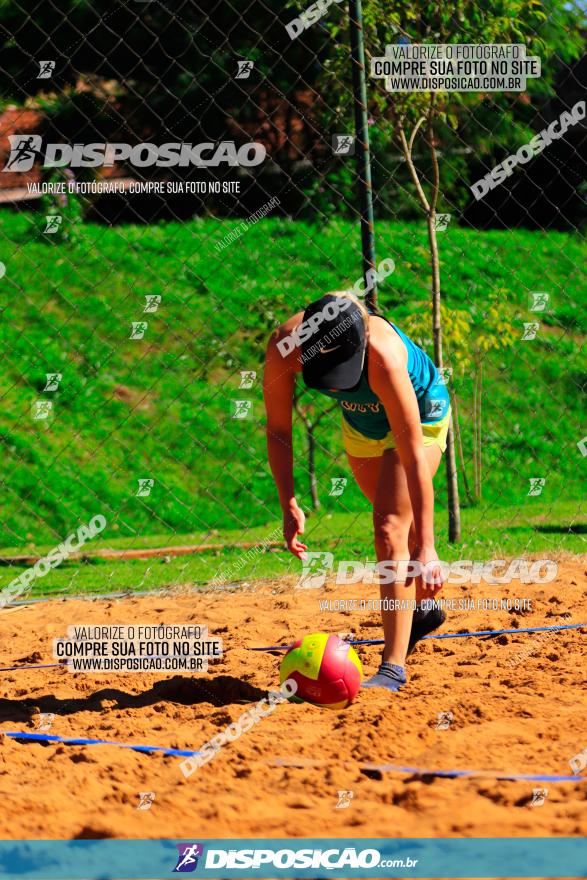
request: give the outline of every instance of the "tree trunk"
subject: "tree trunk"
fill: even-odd
[[[478,457],[479,453],[478,432],[478,367],[476,364],[475,369],[473,392],[473,455],[474,477],[474,496],[476,503],[479,499],[479,470]]]
[[[422,208],[426,213],[431,261],[434,353],[436,365],[441,370],[443,365],[441,315],[440,311],[441,295],[440,273],[436,231],[436,209],[440,188],[440,176],[437,153],[434,141],[433,120],[435,94],[431,93],[428,115],[420,119],[414,128],[408,142],[402,123],[399,124],[399,135],[403,153]],[[447,439],[446,465],[449,523],[449,542],[456,542],[461,540],[461,530],[458,479],[455,451],[455,439],[452,416],[451,417]],[[419,128],[426,121],[426,137],[432,165],[433,177],[430,200],[427,199],[413,161],[412,150],[414,141]]]
[[[447,438],[446,463],[449,524],[449,542],[453,543],[461,541],[461,524],[458,479],[458,474],[456,461],[453,416],[451,416]]]
[[[432,280],[433,334],[435,363],[439,369],[443,368],[442,334],[440,304],[441,298],[439,260],[435,225],[436,219],[435,209],[432,205],[428,218],[428,232],[431,258]],[[448,533],[449,542],[454,543],[461,540],[461,526],[458,479],[455,450],[455,436],[452,415],[447,436],[446,465],[448,508]]]
[[[482,496],[482,395],[483,377],[482,362],[477,360],[475,370],[473,407],[474,427],[474,470],[475,480],[474,489],[476,501],[480,501]]]
[[[427,129],[427,139],[433,168],[433,186],[428,215],[428,233],[431,258],[432,281],[433,329],[434,351],[436,364],[439,369],[443,368],[441,312],[441,288],[436,226],[436,208],[440,186],[440,176],[437,153],[434,141],[433,123],[434,93],[431,98]],[[456,463],[453,418],[451,414],[447,438],[446,465],[448,508],[448,536],[450,544],[461,540],[461,525],[457,467]]]
[[[454,412],[454,424],[456,443],[458,450],[464,487],[468,503],[471,504],[473,499],[468,481],[464,454],[463,450],[462,439],[460,428],[458,406],[458,400],[456,391],[451,391],[451,401]]]
[[[483,378],[483,372],[482,361],[480,361],[478,374],[479,376],[479,383],[477,399],[478,405],[478,457],[479,491],[478,496],[480,501],[482,496],[482,400]]]

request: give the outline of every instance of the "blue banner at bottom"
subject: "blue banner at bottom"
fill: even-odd
[[[587,876],[587,840],[583,838],[372,839],[368,838],[260,839],[189,839],[176,840],[0,841],[0,880],[132,880],[175,877],[179,874],[191,874],[195,878],[356,878],[575,878]]]

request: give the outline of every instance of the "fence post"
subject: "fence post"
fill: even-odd
[[[368,118],[362,8],[361,0],[349,0],[349,13],[355,124],[360,215],[362,251],[363,274],[366,284],[366,275],[369,270],[376,270],[372,190],[368,126]],[[364,299],[369,309],[377,307],[377,287],[375,283]]]

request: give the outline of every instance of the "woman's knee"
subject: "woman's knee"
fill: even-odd
[[[374,508],[373,515],[374,537],[377,554],[379,558],[403,558],[408,550],[408,541],[410,526],[410,521],[396,515],[380,513]]]

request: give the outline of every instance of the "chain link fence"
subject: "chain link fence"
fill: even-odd
[[[4,505],[1,521],[4,564],[26,566],[99,514],[108,521],[99,542],[68,555],[43,583],[42,591],[133,589],[296,573],[298,564],[282,551],[279,506],[266,459],[261,379],[266,338],[284,319],[330,290],[366,290],[366,268],[394,267],[377,273],[378,307],[433,354],[432,294],[436,292],[443,333],[443,367],[451,393],[463,548],[482,553],[535,550],[535,535],[552,550],[579,547],[587,444],[584,404],[585,365],[584,252],[585,33],[582,8],[555,1],[492,5],[464,3],[446,13],[432,4],[404,3],[392,12],[377,0],[366,0],[357,23],[366,46],[365,81],[376,255],[366,260],[359,229],[365,178],[356,169],[365,141],[356,135],[348,8],[342,3],[216,2],[129,1],[1,6],[0,226],[3,314],[2,440]],[[295,476],[298,501],[308,511],[307,544],[337,554],[365,554],[370,543],[366,503],[352,479],[340,439],[340,419],[329,403],[300,388],[295,397]],[[445,94],[390,92],[369,67],[389,44],[525,43],[528,55],[540,57],[543,72],[523,89]],[[438,474],[437,500],[440,540],[446,542],[447,480]],[[105,546],[130,558],[122,565],[100,556]]]

